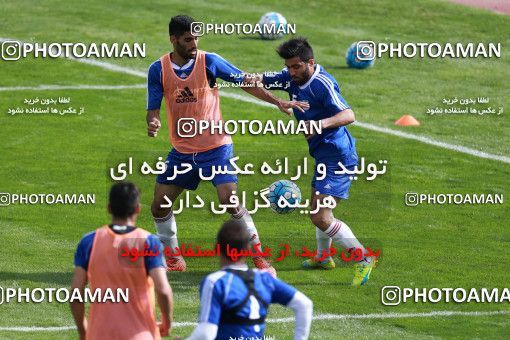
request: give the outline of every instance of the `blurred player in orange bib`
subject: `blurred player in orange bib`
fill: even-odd
[[[198,50],[198,38],[191,33],[193,20],[190,16],[180,15],[172,18],[169,24],[170,41],[174,51],[166,54],[152,64],[148,70],[147,113],[148,135],[154,138],[161,127],[160,114],[161,100],[165,98],[168,128],[172,147],[166,160],[166,172],[157,176],[152,211],[159,238],[164,245],[174,249],[179,246],[177,236],[177,224],[171,208],[161,208],[162,204],[166,203],[165,196],[173,203],[184,189],[195,190],[200,182],[200,172],[207,177],[211,177],[213,166],[226,166],[233,171],[229,160],[234,157],[232,140],[229,135],[221,133],[212,133],[208,130],[196,133],[201,121],[218,123],[222,121],[218,88],[215,83],[217,78],[240,85],[243,90],[260,99],[275,105],[282,111],[288,114],[290,109],[294,108],[302,111],[308,104],[295,101],[284,101],[274,96],[262,87],[257,87],[244,73],[217,54]],[[229,204],[233,191],[237,191],[237,176],[232,174],[215,174],[211,181],[216,188],[220,204]],[[251,235],[251,246],[260,245],[258,232],[252,219],[244,206],[226,209],[235,220],[240,220]],[[168,269],[174,271],[185,271],[186,264],[182,256],[167,257]],[[262,257],[253,257],[256,268],[269,270],[275,276],[276,272],[269,262]],[[192,168],[184,173],[178,173],[185,169],[183,163],[191,164]]]
[[[93,302],[90,307],[87,320],[85,316],[85,307],[83,302],[71,302],[71,309],[81,339],[126,339],[137,340],[160,339],[162,335],[168,335],[171,325],[173,309],[173,300],[172,291],[167,278],[162,245],[157,237],[142,229],[135,227],[136,219],[140,212],[139,195],[138,189],[131,183],[118,183],[111,188],[108,209],[112,217],[112,223],[87,234],[80,241],[75,254],[75,269],[71,288],[83,291],[88,282],[93,295],[96,290],[103,292],[107,289],[115,290],[120,288],[128,291],[128,302]],[[142,253],[146,248],[159,255],[142,257],[133,262],[120,256],[125,245],[130,249],[136,248]],[[161,314],[162,323],[156,323],[154,292],[155,291]]]

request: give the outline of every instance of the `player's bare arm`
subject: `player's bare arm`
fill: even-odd
[[[148,135],[150,137],[156,137],[159,130],[161,126],[160,113],[160,109],[155,109],[151,110],[147,110],[147,117],[146,115]]]
[[[158,304],[161,312],[161,322],[157,325],[159,325],[160,333],[163,336],[168,336],[171,331],[171,324],[173,317],[173,293],[171,287],[168,282],[166,275],[166,269],[159,267],[151,270],[149,274],[153,281]]]
[[[85,339],[87,327],[87,320],[85,316],[85,307],[84,303],[76,300],[73,300],[70,305],[73,317],[75,321],[80,338],[80,340]],[[79,267],[75,267],[75,269],[72,281],[71,290],[78,289],[83,293],[87,283],[87,273],[83,268]]]
[[[345,126],[355,122],[355,116],[354,112],[350,109],[346,109],[339,112],[332,117],[326,118],[321,120],[321,125],[322,129],[337,128],[335,127]],[[307,131],[311,131],[310,125],[310,121],[305,121],[305,125],[307,126]],[[306,135],[307,140],[316,134],[310,134]]]
[[[275,96],[270,92],[266,90],[263,86],[262,80],[256,77],[248,77],[248,76],[244,78],[243,83],[244,86],[241,87],[244,91],[262,100],[272,104],[278,107],[280,111],[288,115],[292,115],[292,109],[295,108],[303,112],[309,108],[309,104],[305,102],[295,101],[290,101],[284,100]]]
[[[327,118],[321,120],[322,128],[326,129],[338,127],[348,125],[354,122],[355,122],[355,116],[354,112],[350,109],[345,109],[331,117]]]

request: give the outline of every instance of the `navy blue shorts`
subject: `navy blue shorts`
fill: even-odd
[[[184,154],[179,152],[173,148],[169,153],[166,160],[166,172],[157,176],[156,182],[162,184],[172,184],[190,190],[195,190],[200,182],[199,169],[201,169],[203,176],[211,176],[213,166],[228,166],[228,170],[234,170],[233,166],[230,164],[229,160],[234,157],[232,144],[228,144],[203,152],[188,154]],[[214,186],[226,183],[237,183],[237,175],[233,174],[216,174],[211,180]],[[168,177],[172,177],[177,168],[177,171],[186,169],[181,163],[187,163],[192,165],[192,169],[183,174],[179,174],[173,179],[169,180]]]
[[[316,165],[314,176],[311,183],[312,187],[321,194],[329,195],[335,197],[342,199],[347,199],[349,196],[349,190],[352,183],[351,179],[353,175],[345,174],[335,174],[335,171],[342,169],[338,164],[338,162],[321,162],[326,165],[326,174],[325,178],[321,180],[317,180],[317,177],[321,174],[318,174]],[[354,170],[356,165],[345,167],[350,171]]]

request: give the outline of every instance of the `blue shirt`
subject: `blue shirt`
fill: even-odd
[[[350,107],[340,93],[340,87],[335,79],[318,64],[309,80],[304,84],[300,86],[293,81],[286,67],[280,72],[264,75],[263,80],[266,87],[271,90],[283,90],[289,93],[291,100],[304,101],[309,103],[310,108],[303,113],[294,108],[294,115],[298,121],[305,120],[320,120],[331,117],[344,110]],[[310,155],[320,162],[330,161],[341,162],[345,166],[351,166],[357,164],[358,160],[355,148],[355,140],[350,134],[346,126],[327,129],[323,129],[321,134],[308,139],[309,149]]]
[[[74,265],[79,266],[88,271],[88,267],[93,243],[96,231],[92,231],[83,236],[77,247],[74,258]],[[148,256],[144,257],[144,262],[147,273],[151,270],[158,267],[165,267],[163,255],[163,247],[158,237],[152,234],[148,236],[146,241],[148,245],[150,250],[154,251],[159,250],[160,254],[157,256]],[[127,234],[133,230],[137,228],[133,227],[128,227]],[[112,229],[115,233],[116,231]]]
[[[217,78],[234,83],[241,83],[244,78],[244,73],[219,55],[214,53],[205,52],[206,72],[210,87],[214,87]],[[160,107],[163,96],[162,75],[162,69],[161,62],[159,59],[150,65],[148,72],[148,77],[147,106],[147,110],[159,109]],[[181,67],[172,63],[175,72],[180,78],[185,79],[190,74],[193,69],[195,60],[191,59],[190,61]]]
[[[205,322],[218,325],[217,339],[224,339],[244,337],[262,338],[266,324],[254,325],[220,324],[222,310],[229,309],[238,305],[243,301],[247,294],[248,290],[243,280],[235,274],[221,270],[208,275],[203,279],[200,285],[200,311],[199,322]],[[254,288],[262,299],[268,304],[275,303],[286,305],[291,301],[296,292],[295,288],[271,276],[268,272],[255,270]],[[253,319],[257,319],[267,315],[268,310],[253,297],[246,304],[237,314],[242,317]],[[244,268],[239,266],[230,266],[235,269]]]

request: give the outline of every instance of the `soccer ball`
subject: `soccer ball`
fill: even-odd
[[[364,56],[369,57],[370,53],[374,52],[369,49],[368,45],[359,44],[356,42],[351,44],[347,51],[346,56],[346,61],[348,66],[352,68],[360,69],[364,69],[373,66],[374,62],[374,59],[368,60],[362,60],[357,57],[360,56]]]
[[[295,208],[286,206],[282,206],[282,204],[277,202],[287,202],[291,204],[297,204],[301,202],[301,192],[298,186],[294,182],[287,180],[280,180],[271,184],[269,188],[269,192],[267,196],[272,210],[278,213],[288,213],[294,210]]]
[[[287,33],[287,20],[280,13],[274,12],[270,12],[263,15],[260,19],[258,23],[262,31],[261,31],[260,35],[262,39],[271,40],[279,39],[284,35],[282,27],[284,28],[284,32]]]

